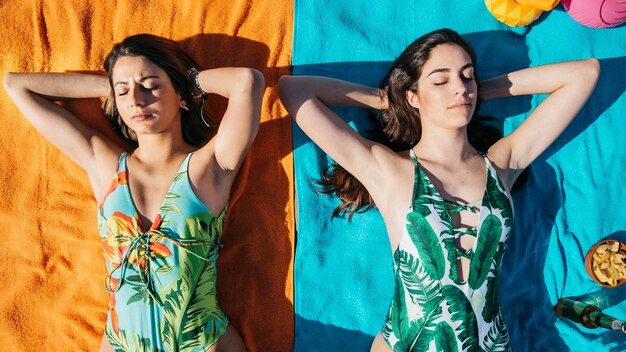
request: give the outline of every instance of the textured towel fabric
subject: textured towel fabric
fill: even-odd
[[[241,332],[249,351],[291,351],[293,344],[293,301],[292,264],[294,243],[291,140],[291,124],[277,99],[276,86],[279,76],[289,73],[293,4],[290,0],[250,1],[227,0],[199,1],[61,1],[2,2],[0,6],[0,37],[4,47],[0,57],[0,71],[62,71],[70,70],[101,71],[104,57],[113,44],[132,34],[147,32],[177,40],[205,68],[220,66],[249,66],[264,72],[267,87],[259,133],[234,185],[218,265],[218,297],[231,322]],[[94,351],[99,349],[106,316],[105,271],[96,224],[96,204],[85,173],[35,132],[2,90],[0,97],[1,200],[0,223],[5,232],[0,259],[2,290],[0,301],[0,349],[7,351]],[[99,101],[67,103],[96,128],[108,129],[99,108]],[[225,107],[225,99],[209,98],[209,108],[214,116],[220,116]]]
[[[532,166],[532,176],[526,188],[514,196],[516,219],[501,274],[501,295],[504,313],[514,351],[541,351],[626,350],[624,335],[602,329],[593,330],[556,319],[551,309],[559,297],[583,295],[592,292],[604,297],[602,302],[608,313],[626,320],[626,304],[623,290],[603,290],[586,275],[583,262],[586,251],[597,241],[610,236],[626,240],[626,213],[623,206],[624,191],[626,102],[626,27],[593,29],[582,26],[571,19],[560,6],[542,15],[524,36],[522,28],[513,30],[497,21],[487,10],[483,2],[421,1],[394,0],[370,2],[325,0],[316,2],[295,1],[293,75],[317,74],[368,84],[377,85],[394,57],[415,38],[437,28],[450,27],[465,35],[475,47],[479,58],[477,73],[484,78],[526,67],[558,61],[594,57],[600,58],[602,71],[596,91],[570,127]],[[319,178],[319,169],[327,165],[328,158],[294,125],[294,161],[298,210],[295,273],[296,351],[367,351],[375,334],[381,329],[393,290],[391,250],[381,218],[376,211],[355,215],[351,223],[343,219],[329,220],[338,200],[313,193],[311,181]],[[500,99],[483,104],[482,113],[497,117],[506,134],[516,127],[545,96]],[[368,129],[364,111],[341,108],[336,111],[359,130]]]

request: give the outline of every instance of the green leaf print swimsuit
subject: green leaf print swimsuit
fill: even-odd
[[[394,351],[510,351],[508,333],[501,314],[498,289],[498,281],[501,261],[513,220],[511,199],[487,157],[483,155],[486,165],[486,188],[479,208],[444,200],[418,164],[416,157],[411,149],[411,156],[415,169],[413,201],[408,213],[406,229],[394,254],[395,292],[382,332],[383,338]],[[464,210],[479,214],[478,226],[465,230],[452,227],[452,215]],[[469,274],[465,282],[458,278],[457,264],[461,256],[470,259]],[[457,247],[457,239],[465,234],[476,238],[473,248],[466,250]]]
[[[144,229],[129,189],[125,152],[120,156],[117,173],[99,207],[98,218],[99,228],[108,275],[105,281],[105,287],[109,293],[109,308],[105,333],[110,343],[116,351],[203,351],[215,344],[220,336],[224,334],[228,322],[216,299],[216,262],[226,210],[226,206],[219,216],[214,217],[192,190],[188,177],[188,166],[192,153],[186,157],[176,175],[154,222],[150,229]]]

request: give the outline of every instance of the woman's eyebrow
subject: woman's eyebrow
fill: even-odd
[[[435,69],[428,74],[427,77],[435,73],[445,72],[449,72],[451,70],[448,68],[438,68],[440,69]],[[468,63],[461,68],[461,71],[463,71],[468,68],[473,68],[473,64],[472,63]]]
[[[147,76],[139,77],[141,78],[137,81],[141,83],[148,79],[155,78],[160,78],[159,76],[155,75],[150,75],[152,76]],[[114,87],[118,85],[119,84],[128,84],[128,82],[126,81],[119,81],[114,84]]]

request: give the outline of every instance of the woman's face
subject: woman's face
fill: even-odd
[[[112,81],[116,105],[120,115],[128,127],[138,134],[152,134],[164,132],[173,127],[180,127],[180,116],[181,98],[174,88],[169,77],[165,71],[144,57],[123,56],[118,59],[112,71]]]
[[[421,75],[418,80],[417,95],[413,92],[407,92],[407,98],[410,104],[419,110],[422,126],[428,128],[429,123],[443,128],[454,129],[462,128],[468,124],[475,110],[477,99],[477,84],[474,78],[474,67],[470,57],[461,47],[455,44],[443,44],[434,48],[431,52],[430,57],[423,66]]]

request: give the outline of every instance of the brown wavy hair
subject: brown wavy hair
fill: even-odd
[[[198,146],[207,141],[212,132],[211,128],[205,125],[202,119],[199,108],[192,95],[192,88],[188,79],[188,73],[190,69],[199,67],[195,60],[183,50],[173,40],[149,34],[136,34],[128,37],[113,47],[106,57],[104,65],[111,87],[113,87],[112,78],[112,73],[118,59],[125,56],[142,57],[147,59],[164,70],[170,79],[175,90],[187,104],[189,111],[181,109],[181,123],[183,138],[189,145]],[[135,149],[138,145],[135,132],[126,125],[119,114],[115,101],[115,96],[112,88],[110,94],[105,100],[104,106],[105,114],[114,131],[131,149]]]
[[[421,128],[419,111],[408,103],[405,92],[409,90],[417,92],[417,82],[422,72],[423,66],[430,57],[432,50],[436,47],[443,44],[455,44],[461,47],[469,56],[472,62],[476,67],[476,54],[468,42],[458,33],[450,29],[445,28],[428,33],[418,38],[406,48],[394,61],[390,69],[380,84],[381,91],[387,91],[388,108],[377,113],[373,118],[380,128],[373,131],[367,137],[372,140],[385,145],[395,152],[410,149],[418,143],[421,137]],[[375,207],[373,199],[363,184],[338,164],[333,163],[322,171],[322,179],[314,183],[320,187],[317,192],[330,195],[334,194],[343,202],[334,209],[332,217],[343,217],[347,214],[349,221],[355,213],[365,212]],[[485,152],[498,140],[503,137],[501,131],[487,122],[495,119],[478,115],[479,100],[468,126],[468,139],[470,144],[480,152]],[[527,176],[525,172],[513,188],[517,189],[526,180]],[[475,79],[478,85],[479,79],[475,75]]]

